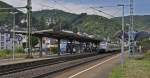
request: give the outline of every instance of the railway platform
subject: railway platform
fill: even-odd
[[[64,57],[63,56],[59,56],[59,58],[60,59],[56,58],[52,60],[41,61],[35,62],[35,61],[31,63],[30,62],[26,63],[19,64],[13,65],[15,64],[9,65],[4,65],[4,67],[2,66],[0,66],[0,78],[23,78],[21,77],[26,78],[44,78],[48,76],[48,77],[49,78],[49,74],[50,75],[54,73],[58,74],[56,73],[60,71],[64,72],[63,71],[71,68],[71,69],[77,66],[79,66],[83,64],[83,65],[87,63],[87,64],[91,62],[95,62],[93,61],[98,60],[109,57],[116,55],[116,53],[104,53],[106,54],[101,54],[97,55],[93,54],[92,55],[90,54],[86,54],[82,55],[84,57],[81,57],[81,55],[72,55],[68,55]],[[66,76],[59,75],[57,76],[62,76],[57,78],[66,78]],[[71,75],[71,74],[70,74],[68,75],[72,78]],[[35,65],[40,65],[41,63],[41,66],[37,66]],[[73,72],[72,74],[74,73],[75,73],[77,72]],[[50,62],[47,64],[45,63]],[[59,59],[61,61],[58,61]],[[66,74],[65,72],[64,74]],[[69,78],[68,76],[67,78]],[[118,55],[118,52],[117,53]]]
[[[44,56],[39,58],[40,57],[30,58],[32,59],[28,58],[29,59],[23,58],[15,58],[15,60],[12,60],[12,58],[6,59],[0,59],[0,66],[13,64],[24,63],[29,62],[40,61],[45,60],[58,58],[63,57],[75,56],[82,55],[94,54],[96,53],[77,53],[75,54],[71,54],[59,55],[55,54],[55,55]]]

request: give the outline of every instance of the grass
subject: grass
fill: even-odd
[[[12,58],[12,53],[6,54],[8,53],[0,52],[0,59],[3,59]],[[25,57],[25,53],[15,53],[15,58],[24,57]]]
[[[4,49],[2,50],[0,50],[0,59],[7,58],[11,58],[12,56],[12,52],[13,54],[12,50]],[[15,57],[20,57],[24,55],[25,55],[25,53],[23,49],[23,48],[18,47],[18,48],[15,49]]]
[[[135,59],[127,59],[125,64],[123,65],[125,66],[120,66],[114,69],[110,76],[108,77],[111,78],[150,78],[150,51],[146,53],[143,59],[139,60]]]
[[[115,69],[114,69],[109,78],[123,78],[124,74],[122,71],[123,71],[122,67],[120,66],[118,67]]]

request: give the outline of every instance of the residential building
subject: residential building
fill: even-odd
[[[14,33],[10,32],[10,29],[6,27],[2,26],[0,28],[0,49],[12,49],[13,47],[13,34]],[[22,46],[23,35],[19,34],[15,34],[14,41],[15,47]]]

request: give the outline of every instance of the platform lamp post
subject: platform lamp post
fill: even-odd
[[[13,37],[12,44],[13,42],[13,50],[12,59],[15,60],[15,42],[14,44],[15,40],[15,24],[16,26],[15,21],[16,17],[15,19],[15,14],[19,13],[17,12],[10,12],[13,16],[13,26],[12,24]]]

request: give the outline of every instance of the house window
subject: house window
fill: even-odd
[[[4,36],[1,36],[1,41],[4,41]]]
[[[9,37],[9,34],[6,34],[6,37]]]
[[[17,41],[14,41],[15,44],[17,44]]]
[[[1,35],[4,35],[4,33],[1,33]]]
[[[4,49],[4,47],[1,47],[1,49]]]
[[[4,42],[1,42],[1,46],[3,47],[4,46]]]

